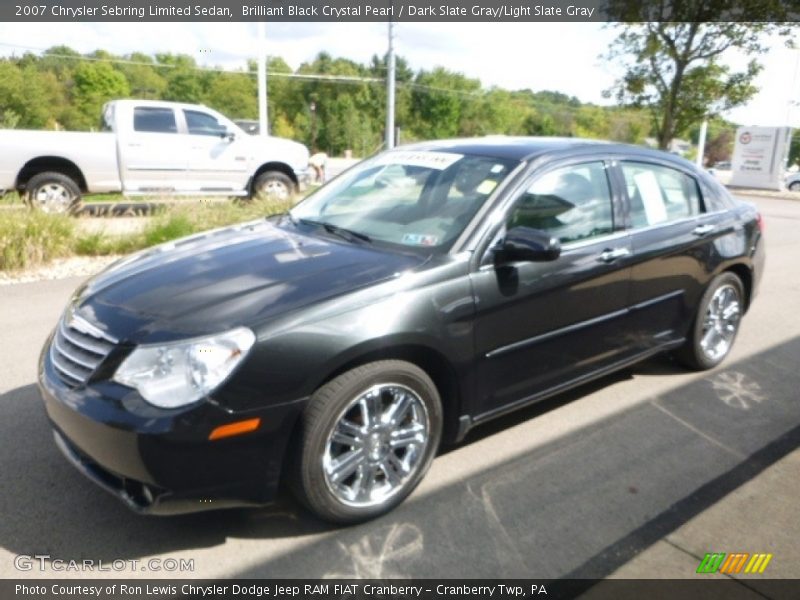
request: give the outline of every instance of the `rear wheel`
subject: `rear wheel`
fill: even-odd
[[[676,352],[676,357],[683,363],[691,368],[701,370],[710,369],[721,363],[730,352],[739,328],[740,320],[744,310],[744,292],[741,280],[733,273],[727,272],[719,275],[712,281],[701,299],[692,329],[685,345]]]
[[[26,200],[30,207],[49,213],[67,214],[75,211],[80,206],[81,193],[80,188],[69,176],[56,172],[44,172],[31,177],[26,186]]]
[[[800,192],[800,181],[795,181],[791,183],[790,183],[788,187],[788,189],[792,191],[796,191]]]
[[[253,197],[260,200],[287,201],[291,198],[295,191],[295,184],[289,176],[280,171],[265,171],[256,178],[253,185]]]
[[[436,387],[424,371],[407,362],[391,360],[370,363],[342,374],[316,391],[304,413],[294,463],[291,483],[296,496],[318,516],[335,523],[352,523],[367,520],[387,512],[400,503],[419,483],[431,464],[440,440],[442,423],[441,403]]]

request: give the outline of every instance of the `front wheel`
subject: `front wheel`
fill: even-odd
[[[795,182],[790,183],[788,187],[789,190],[797,192],[800,192],[800,181],[793,181]]]
[[[284,173],[279,171],[265,171],[256,178],[253,184],[253,197],[260,200],[283,201],[287,201],[291,198],[295,191],[295,185],[291,178]]]
[[[56,172],[45,172],[32,176],[26,185],[26,200],[30,207],[47,213],[68,214],[75,211],[80,206],[81,192],[79,187],[69,176]]]
[[[291,481],[292,488],[299,500],[323,519],[337,523],[353,523],[367,520],[387,512],[403,501],[419,483],[429,468],[440,441],[442,425],[441,401],[436,387],[427,374],[416,366],[403,361],[387,360],[367,364],[342,374],[317,390],[303,414]]]
[[[710,369],[720,364],[729,353],[739,329],[741,317],[744,311],[744,294],[742,282],[734,273],[726,272],[713,279],[700,301],[694,323],[686,343],[675,353],[677,358],[692,369],[703,370]]]

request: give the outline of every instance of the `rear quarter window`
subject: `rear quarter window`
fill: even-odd
[[[717,180],[712,177],[703,177],[700,181],[700,187],[706,212],[715,212],[729,209],[734,207],[736,203],[726,188],[723,187]]]

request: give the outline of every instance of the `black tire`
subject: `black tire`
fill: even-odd
[[[296,186],[290,177],[282,171],[266,171],[257,176],[254,182],[251,197],[253,199],[265,200],[286,201],[290,200],[296,191]]]
[[[320,518],[338,524],[362,522],[386,513],[403,501],[420,482],[429,468],[438,448],[441,437],[442,423],[441,401],[436,386],[425,372],[413,364],[397,360],[386,360],[366,364],[346,372],[319,388],[313,395],[302,416],[291,457],[289,484],[296,498]],[[369,390],[381,389],[372,397],[379,397],[383,423],[395,400],[390,390],[400,388],[413,391],[413,414],[425,414],[427,422],[427,441],[422,449],[413,452],[416,462],[388,497],[365,500],[375,504],[356,506],[348,503],[331,483],[324,464],[336,442],[332,440],[334,429],[354,411],[363,414],[353,403]],[[367,478],[361,469],[371,470],[370,480],[374,486],[381,482],[381,476],[384,472],[383,485],[392,489],[389,473],[371,464],[365,441],[363,459],[351,477]],[[388,465],[387,454],[401,450],[384,450],[384,459]],[[418,410],[417,400],[424,405],[424,410]],[[398,429],[385,425],[389,430],[399,433]],[[379,449],[373,447],[372,453],[380,453]],[[362,421],[364,431],[368,430],[367,425]]]
[[[737,335],[745,304],[744,286],[738,276],[730,272],[725,272],[714,278],[709,285],[700,300],[694,320],[685,344],[674,353],[679,362],[694,370],[705,370],[713,368],[722,362],[730,351]],[[707,319],[709,315],[709,306],[716,293],[723,288],[732,288],[735,292],[738,303],[738,310],[735,327],[732,336],[725,349],[719,355],[711,354],[704,348],[702,343],[704,334],[707,330]]]
[[[793,181],[795,182],[790,183],[788,187],[789,190],[797,192],[800,192],[800,181]]]
[[[31,177],[26,184],[26,191],[25,198],[26,202],[31,208],[45,212],[59,214],[71,214],[77,211],[81,203],[81,190],[75,181],[68,176],[58,172],[42,172]]]

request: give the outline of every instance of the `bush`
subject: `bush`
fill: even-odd
[[[69,217],[25,210],[8,209],[0,211],[0,270],[11,270],[24,268],[48,262],[55,258],[70,255],[72,251],[74,231],[74,223]]]
[[[99,232],[86,233],[76,232],[74,219],[67,216],[49,214],[27,210],[7,209],[0,210],[0,270],[20,269],[48,262],[54,258],[69,255],[100,256],[128,253],[206,230],[260,218],[289,210],[291,202],[277,202],[255,201],[251,202],[217,202],[168,207],[155,214],[141,232],[118,235],[110,235]]]

